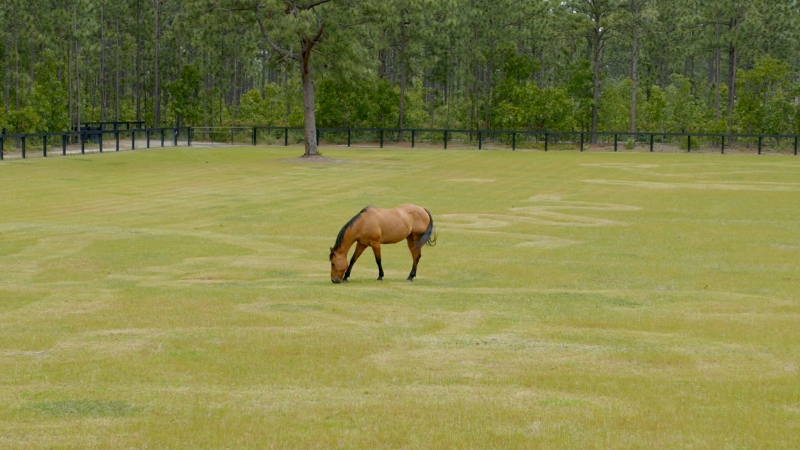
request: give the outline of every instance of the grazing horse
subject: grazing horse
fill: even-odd
[[[334,246],[330,248],[331,280],[335,283],[347,281],[353,266],[362,253],[368,247],[372,247],[379,270],[378,282],[382,280],[384,274],[381,263],[380,244],[393,244],[405,239],[412,254],[413,267],[406,281],[413,281],[421,254],[421,248],[426,244],[435,245],[434,227],[432,216],[427,209],[414,205],[409,204],[390,209],[385,209],[369,206],[365,208],[344,225],[338,235]],[[347,264],[347,253],[355,242],[356,248],[351,260]]]

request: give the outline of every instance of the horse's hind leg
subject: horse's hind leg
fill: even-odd
[[[379,271],[379,276],[377,280],[382,281],[384,274],[382,267],[381,260],[381,251],[379,242],[373,242],[369,244],[373,250],[378,267]]]
[[[351,259],[346,272],[344,276],[343,281],[347,281],[350,275],[352,268],[357,260],[366,248],[366,246],[360,243],[357,243],[355,251]]]
[[[416,242],[419,236],[409,235],[407,238],[407,242],[412,255],[413,264],[412,269],[406,281],[412,282],[416,275],[417,266],[421,257],[421,249],[417,248]]]

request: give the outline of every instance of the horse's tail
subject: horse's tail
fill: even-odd
[[[424,245],[435,246],[438,235],[435,231],[434,227],[434,223],[430,211],[426,208],[424,209],[428,215],[429,219],[429,224],[425,232],[416,242],[416,247],[419,251]]]

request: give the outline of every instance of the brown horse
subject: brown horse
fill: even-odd
[[[332,283],[340,283],[348,280],[352,267],[365,249],[370,246],[374,253],[379,271],[378,281],[382,281],[384,274],[381,263],[380,244],[393,244],[405,239],[412,254],[413,267],[406,281],[413,281],[421,254],[421,248],[426,244],[435,245],[433,218],[427,209],[414,205],[408,204],[391,209],[385,209],[368,206],[346,223],[339,233],[330,254]],[[355,242],[356,248],[351,260],[347,264],[347,255],[350,248]]]

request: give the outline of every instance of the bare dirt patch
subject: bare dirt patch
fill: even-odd
[[[351,161],[331,158],[326,157],[321,155],[315,155],[313,156],[304,156],[296,158],[289,158],[280,160],[281,162],[300,163],[334,164],[343,163],[347,163]]]

